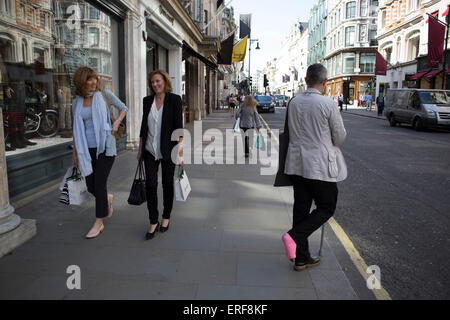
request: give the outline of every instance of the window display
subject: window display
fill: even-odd
[[[32,2],[18,1],[10,1],[11,8],[6,9],[1,6],[0,23],[0,103],[3,113],[6,148],[6,156],[72,141],[72,124],[71,105],[74,95],[72,77],[75,70],[81,66],[89,66],[95,70],[106,87],[114,93],[118,76],[115,71],[111,44],[117,44],[118,35],[114,26],[117,22],[102,11],[85,1],[64,1],[36,0]]]

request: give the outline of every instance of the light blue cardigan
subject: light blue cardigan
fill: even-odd
[[[116,156],[117,154],[115,137],[111,134],[112,128],[110,117],[110,112],[101,92],[98,91],[93,94],[92,109],[92,116],[94,125],[94,129],[97,145],[97,157],[104,152],[106,156]],[[81,113],[83,106],[83,97],[76,95],[72,103],[72,110],[74,122],[73,131],[78,159],[78,166],[83,176],[85,177],[93,173],[91,158],[89,153],[84,124]],[[108,90],[104,90],[105,94],[109,101],[110,105],[113,105],[121,111],[128,111],[128,109],[122,101],[116,97],[113,93]]]

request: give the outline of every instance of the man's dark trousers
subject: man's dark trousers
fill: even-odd
[[[336,182],[328,182],[324,181],[307,179],[300,176],[293,175],[291,178],[293,182],[294,196],[293,219],[293,227],[288,233],[297,244],[296,257],[296,262],[306,262],[310,257],[308,238],[312,233],[323,225],[334,213],[336,208],[338,191]],[[310,213],[313,199],[317,208]]]

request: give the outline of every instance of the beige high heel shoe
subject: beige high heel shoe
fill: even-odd
[[[99,229],[95,231],[95,230],[93,227],[85,237],[87,239],[92,239],[97,237],[104,229],[104,226],[103,223]]]

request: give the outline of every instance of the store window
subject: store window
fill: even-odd
[[[118,48],[119,44],[118,21],[111,18],[108,14],[84,1],[9,1],[11,12],[18,12],[18,21],[11,25],[11,21],[6,22],[0,17],[0,105],[3,112],[6,153],[7,157],[61,144],[72,142],[72,125],[71,104],[74,97],[73,73],[79,66],[89,66],[97,71],[101,80],[108,89],[119,95],[119,82],[118,68],[111,68],[119,65]],[[85,12],[91,20],[88,25],[82,17]],[[100,42],[100,34],[106,38]]]
[[[375,58],[375,53],[361,53],[360,58],[360,67],[361,73],[374,73],[375,69],[375,62],[376,56]]]

